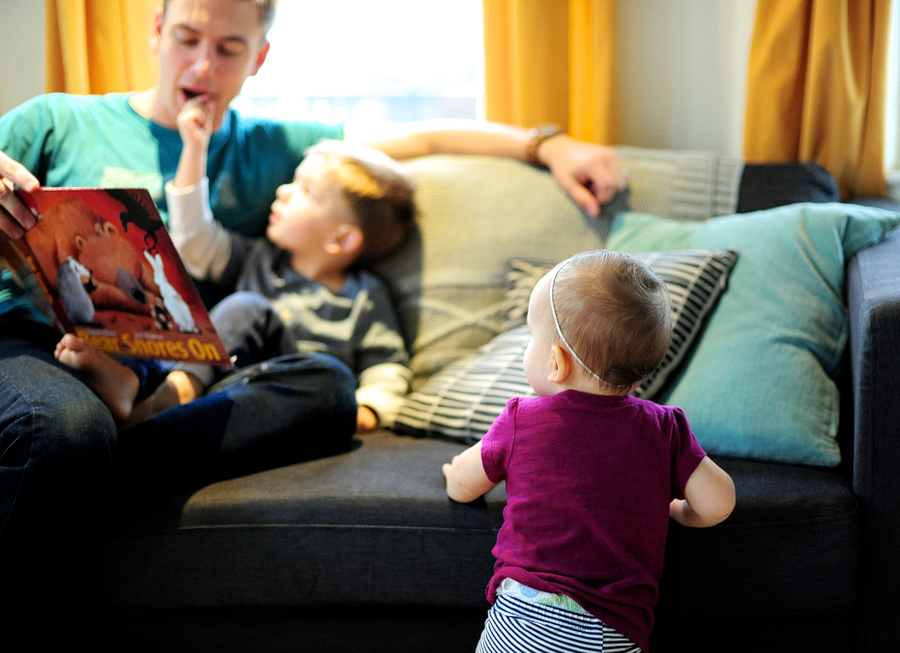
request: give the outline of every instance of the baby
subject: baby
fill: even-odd
[[[210,317],[239,370],[279,356],[301,352],[329,354],[344,363],[359,378],[357,432],[366,432],[381,424],[391,424],[409,384],[408,356],[389,294],[382,282],[359,266],[388,254],[401,243],[414,224],[413,184],[395,161],[375,150],[341,142],[326,141],[309,149],[292,182],[281,186],[274,201],[265,238],[249,239],[228,231],[214,221],[209,205],[206,161],[211,129],[211,110],[200,97],[189,104],[177,119],[184,146],[174,181],[166,186],[171,237],[192,277],[238,289],[210,311]],[[56,355],[61,362],[80,370],[123,427],[199,397],[227,373],[219,368],[201,365],[180,365],[147,397],[137,402],[140,383],[133,371],[141,365],[124,367],[69,333],[58,345]]]
[[[532,292],[527,319],[532,336],[524,355],[524,371],[538,398],[513,398],[482,440],[443,466],[448,495],[459,502],[471,502],[505,479],[507,502],[495,549],[495,571],[487,589],[490,611],[477,651],[519,651],[514,641],[539,642],[542,651],[574,651],[568,638],[578,642],[578,651],[647,651],[657,597],[669,517],[687,526],[711,526],[727,518],[735,504],[733,480],[699,447],[681,410],[638,399],[630,395],[661,362],[669,344],[672,318],[667,288],[643,263],[628,255],[605,250],[580,254],[563,262],[541,279]]]

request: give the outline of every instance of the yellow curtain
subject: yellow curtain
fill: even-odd
[[[747,111],[745,122],[744,157],[749,162],[811,161],[820,164],[835,176],[843,195],[883,194],[885,190],[884,156],[886,72],[891,0],[759,0],[749,62]]]
[[[161,5],[160,0],[45,0],[46,22],[46,75],[48,92],[65,92],[81,94],[97,94],[138,90],[154,86],[158,75],[158,62],[151,52],[150,43],[152,21],[156,8]]]
[[[584,140],[612,144],[619,142],[621,131],[618,110],[615,65],[615,0],[484,0],[485,61],[486,65],[486,111],[489,120],[530,127],[538,123],[551,122],[560,124],[574,137]]]

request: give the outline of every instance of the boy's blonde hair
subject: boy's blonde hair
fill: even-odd
[[[415,220],[414,185],[411,178],[397,162],[382,152],[350,142],[326,140],[306,150],[306,156],[318,155],[324,157],[329,168],[335,175],[346,199],[363,232],[363,247],[357,259],[357,263],[367,263],[383,257],[398,247],[412,228]]]
[[[649,376],[663,359],[671,341],[672,317],[670,298],[666,286],[644,263],[629,255],[607,250],[580,253],[561,264],[551,287],[556,325],[573,354],[603,383],[611,388],[626,391]]]

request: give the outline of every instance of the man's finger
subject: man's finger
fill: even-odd
[[[22,237],[25,232],[23,228],[7,214],[4,210],[0,209],[0,229],[7,234],[10,238],[17,239]]]
[[[39,182],[23,165],[12,159],[0,150],[0,179],[8,179],[13,183],[28,191],[33,191],[39,187]]]
[[[0,179],[0,228],[11,237],[18,238],[24,234],[24,230],[29,229],[35,225],[35,217],[14,192],[11,181],[7,179]]]
[[[627,170],[623,166],[619,165],[614,168],[609,167],[593,175],[590,181],[590,187],[600,204],[604,204],[611,200],[616,193],[625,189],[628,184]]]
[[[563,188],[581,208],[584,212],[593,217],[598,217],[600,209],[600,203],[594,193],[584,185],[577,180],[573,179],[560,180],[560,184]]]

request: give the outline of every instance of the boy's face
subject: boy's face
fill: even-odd
[[[551,348],[556,342],[556,333],[552,318],[549,301],[549,292],[551,271],[538,282],[533,290],[530,298],[527,319],[527,323],[531,332],[531,338],[524,353],[523,364],[526,377],[530,385],[539,395],[548,396],[555,394],[560,389],[547,380],[553,369],[551,359]]]
[[[272,205],[266,235],[274,244],[296,255],[307,253],[319,253],[328,245],[329,239],[340,225],[347,223],[356,224],[354,215],[333,171],[322,156],[314,154],[305,158],[298,167],[293,181],[278,188],[275,201]]]
[[[152,40],[153,49],[159,55],[160,75],[152,118],[156,122],[170,128],[176,128],[176,117],[188,100],[199,95],[207,106],[214,105],[213,126],[217,130],[230,103],[238,94],[246,78],[256,73],[264,61],[269,48],[260,23],[259,10],[255,3],[245,0],[171,0],[164,15],[160,8],[155,19]]]

